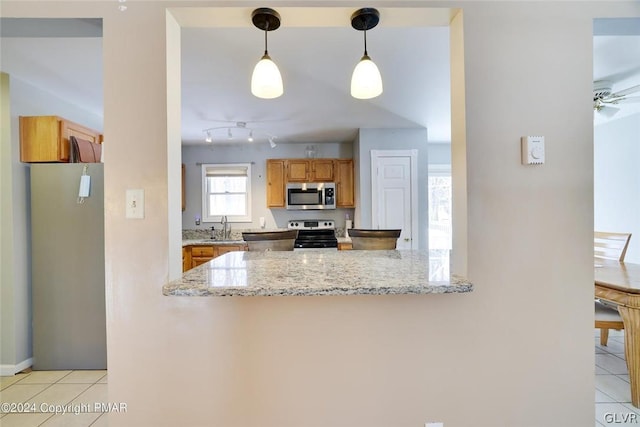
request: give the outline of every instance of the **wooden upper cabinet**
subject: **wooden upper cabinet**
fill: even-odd
[[[336,207],[343,208],[348,208],[355,207],[354,171],[353,159],[335,159],[336,203]]]
[[[334,159],[316,159],[311,161],[311,182],[334,182]]]
[[[286,208],[286,193],[285,189],[288,182],[336,182],[336,207],[355,207],[353,159],[322,159],[268,159],[266,172],[267,178],[267,208]]]
[[[289,159],[287,162],[287,182],[309,182],[310,180],[311,164],[310,160],[306,159]]]
[[[57,116],[20,116],[19,120],[20,128],[20,145],[21,161],[29,163],[42,162],[68,162],[70,150],[69,142],[70,136],[101,144],[104,138],[99,132]]]
[[[287,159],[288,167],[287,182],[334,182],[334,164],[333,159]]]
[[[285,207],[285,166],[286,160],[276,159],[267,159],[267,168],[266,172],[267,178],[266,194],[267,200],[267,207],[271,208],[272,207],[281,208]]]

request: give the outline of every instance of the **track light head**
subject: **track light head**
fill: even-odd
[[[235,121],[229,124],[207,128],[202,130],[203,134],[205,135],[204,139],[207,143],[211,143],[215,139],[219,142],[223,142],[225,131],[228,141],[233,141],[237,138],[239,140],[245,140],[248,142],[268,140],[272,148],[276,147],[275,139],[278,137],[266,131],[246,125],[248,124],[248,122],[242,121]]]

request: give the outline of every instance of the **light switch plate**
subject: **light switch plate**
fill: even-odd
[[[126,218],[131,219],[144,219],[144,189],[126,189]]]
[[[524,136],[521,138],[522,162],[523,165],[540,165],[545,163],[545,155],[544,136]]]

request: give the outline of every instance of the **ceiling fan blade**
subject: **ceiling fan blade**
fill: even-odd
[[[640,91],[640,85],[636,85],[626,89],[613,93],[608,97],[618,97],[623,96],[634,93]]]
[[[632,97],[625,97],[620,99],[617,103],[639,103],[640,101],[640,96],[634,96]]]
[[[608,118],[610,118],[614,115],[620,110],[619,108],[605,105],[596,111],[599,113]]]

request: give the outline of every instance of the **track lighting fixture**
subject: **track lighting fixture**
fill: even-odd
[[[367,30],[374,28],[379,22],[379,11],[373,8],[363,8],[354,12],[351,17],[351,24],[353,28],[364,32],[364,54],[354,70],[351,81],[351,94],[354,98],[363,99],[369,99],[379,96],[383,91],[382,79],[379,71],[376,65],[369,56],[367,51],[366,34]]]
[[[254,68],[251,81],[251,91],[254,96],[261,98],[268,99],[277,98],[283,94],[283,86],[281,74],[277,66],[271,59],[268,53],[267,44],[267,32],[277,30],[280,25],[280,16],[275,10],[268,8],[260,8],[254,10],[252,14],[252,21],[255,27],[264,31],[265,39],[265,47],[264,54]]]
[[[214,138],[218,141],[223,140],[225,133],[224,134],[225,129],[227,138],[230,141],[234,140],[234,135],[242,138],[246,138],[246,141],[251,142],[255,140],[254,135],[259,140],[261,135],[264,139],[266,137],[272,149],[276,147],[275,139],[277,138],[276,136],[258,129],[247,127],[247,122],[239,121],[231,125],[213,127],[203,130],[205,137],[205,142],[210,143],[212,142]]]

